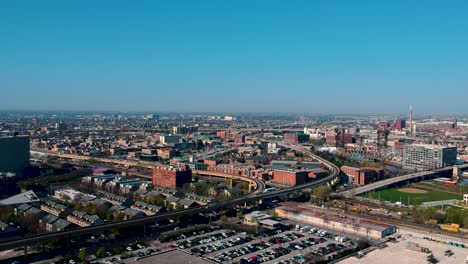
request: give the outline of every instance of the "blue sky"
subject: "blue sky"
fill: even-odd
[[[415,111],[425,112],[468,113],[468,1],[374,1],[277,1],[273,0],[255,1],[82,1],[0,1],[0,67],[1,109],[163,111],[235,111],[337,113],[383,113],[406,112],[410,103],[415,104]]]

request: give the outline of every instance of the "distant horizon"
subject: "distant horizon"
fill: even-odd
[[[94,110],[90,109],[86,110],[55,110],[51,109],[47,110],[43,109],[39,110],[31,109],[4,109],[0,108],[0,112],[16,112],[20,113],[24,112],[33,113],[84,113],[95,113],[118,114],[120,113],[125,114],[140,114],[144,115],[153,114],[197,114],[228,115],[245,114],[284,115],[294,115],[339,116],[359,116],[363,115],[378,116],[396,116],[409,119],[409,113],[388,112],[389,113],[365,112],[358,113],[326,112],[285,112],[247,111],[242,112],[238,111],[236,112],[224,111],[175,111],[141,110],[135,111],[113,110]],[[435,113],[414,112],[414,117],[441,116],[448,118],[449,117],[468,117],[468,114],[458,113]]]
[[[117,109],[131,112],[157,109],[169,112],[253,112],[320,113],[406,113],[410,104],[415,104],[415,113],[468,114],[468,35],[465,31],[468,27],[468,1],[424,1],[424,3],[399,0],[385,2],[377,1],[292,1],[241,0],[229,2],[212,0],[200,1],[147,1],[127,2],[105,1],[84,1],[75,2],[51,0],[22,2],[0,1],[0,80],[2,109],[59,109],[103,111]]]

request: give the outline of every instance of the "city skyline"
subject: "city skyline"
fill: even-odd
[[[74,4],[53,1],[46,4],[30,2],[27,7],[13,2],[0,3],[0,56],[4,62],[0,67],[0,76],[4,100],[0,108],[7,110],[69,110],[112,111],[314,113],[406,113],[410,104],[415,104],[415,114],[426,113],[462,114],[468,112],[464,98],[468,98],[467,51],[468,37],[463,33],[468,24],[465,12],[467,4],[461,1],[443,5],[427,1],[423,7],[417,3],[395,2],[391,4],[367,2],[342,3],[338,5],[329,1],[299,2],[294,5],[285,5],[280,2],[253,2],[241,1],[227,5],[211,1],[196,3],[185,1],[174,3],[140,2],[136,5],[127,5],[110,2],[93,3],[92,8],[85,2]]]

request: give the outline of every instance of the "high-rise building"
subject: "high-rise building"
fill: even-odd
[[[292,144],[304,143],[309,142],[310,138],[310,136],[305,134],[300,134],[290,133],[286,133],[288,134],[284,134],[283,139],[284,142]]]
[[[405,145],[403,152],[403,165],[406,167],[415,169],[420,170],[428,170],[440,168],[448,166],[452,166],[456,163],[457,153],[457,147],[449,147],[434,145],[414,144],[412,145]]]
[[[396,120],[395,123],[394,128],[395,126],[395,130],[400,131],[404,129],[405,127],[406,129],[406,121],[404,120],[399,119],[401,120]]]
[[[19,136],[15,135],[10,137],[0,137],[0,172],[11,172],[21,174],[23,170],[29,165],[30,151],[29,136]]]
[[[337,147],[343,147],[347,144],[349,144],[353,143],[354,139],[353,140],[353,135],[345,132],[347,131],[343,128],[339,128],[341,129],[336,129],[332,132],[328,132],[326,136],[326,143]]]
[[[457,119],[454,119],[451,127],[453,129],[457,129],[458,125],[457,127]]]
[[[380,122],[378,126],[378,129],[383,130],[388,130],[390,126],[388,122],[386,121],[382,122]]]
[[[152,181],[154,186],[156,186],[173,189],[182,187],[186,183],[191,183],[192,177],[192,172],[188,166],[184,166],[177,168],[170,166],[161,166],[153,169],[153,174]]]

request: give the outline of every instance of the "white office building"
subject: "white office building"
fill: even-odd
[[[404,167],[411,168],[418,170],[428,170],[440,168],[449,166],[453,166],[456,162],[457,154],[457,147],[449,147],[436,145],[414,144],[412,145],[405,145],[403,153],[403,163]]]

